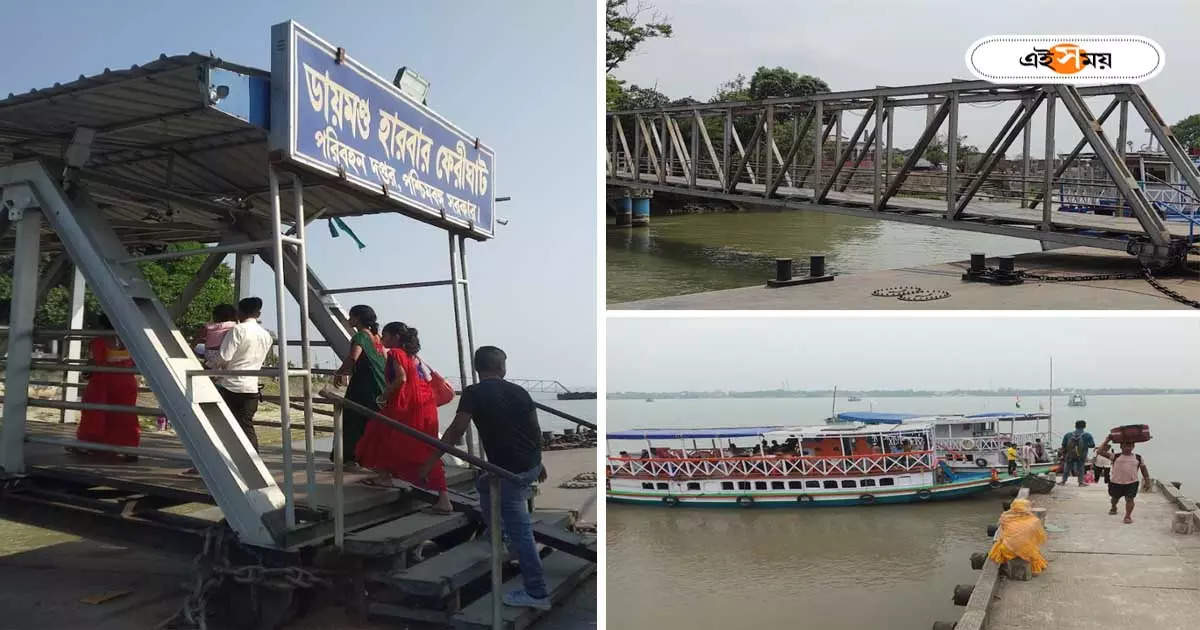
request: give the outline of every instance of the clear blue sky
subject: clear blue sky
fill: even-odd
[[[496,149],[497,159],[496,195],[514,198],[497,206],[497,215],[511,219],[492,242],[468,245],[476,344],[495,344],[509,351],[509,376],[554,378],[574,386],[595,386],[597,147],[596,9],[592,3],[549,0],[513,2],[270,2],[210,0],[198,3],[154,2],[2,2],[6,29],[0,95],[24,91],[153,60],[161,53],[210,52],[232,62],[268,70],[270,25],[293,18],[387,78],[407,64],[432,82],[428,105]],[[349,219],[349,224],[369,246],[359,252],[348,238],[331,239],[323,221],[310,227],[310,262],[330,287],[441,279],[449,276],[445,232],[397,215]],[[449,288],[440,287],[396,292],[338,296],[347,308],[357,299],[373,305],[384,321],[401,320],[421,330],[425,358],[449,376],[457,374]],[[265,298],[273,296],[272,276],[258,263],[252,287]],[[263,315],[273,329],[274,310]],[[297,323],[293,315],[288,326],[295,334]]]

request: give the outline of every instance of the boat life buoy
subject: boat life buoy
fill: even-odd
[[[662,502],[666,505],[670,507],[678,506],[679,502],[678,498],[674,496],[667,496],[662,498]]]
[[[737,498],[737,504],[741,507],[750,507],[753,505],[754,501],[753,497],[744,495]]]
[[[871,494],[864,494],[859,497],[860,502],[866,504],[870,504],[875,502],[875,496]]]
[[[980,457],[975,460],[975,464],[979,467],[984,468],[988,467],[989,463],[985,458]]]
[[[964,450],[974,450],[976,445],[973,439],[969,438],[963,438],[960,443]]]
[[[994,479],[989,482],[989,487],[993,489],[995,489],[1001,487],[1001,483],[998,479]]]
[[[810,503],[814,501],[814,498],[810,495],[799,495],[797,498],[797,502],[802,503]]]
[[[925,489],[921,489],[916,494],[917,498],[921,500],[927,500],[931,498],[932,494],[931,490]]]

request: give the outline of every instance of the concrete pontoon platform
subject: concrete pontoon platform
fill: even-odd
[[[1132,524],[1122,524],[1123,502],[1119,505],[1119,515],[1108,515],[1109,497],[1103,483],[1082,487],[1072,484],[1056,487],[1051,495],[1032,495],[1034,506],[1047,508],[1048,539],[1042,550],[1050,566],[1042,573],[1027,582],[1000,578],[993,592],[983,626],[959,623],[971,627],[1011,630],[1051,628],[1073,630],[1112,627],[1136,627],[1160,630],[1195,628],[1200,607],[1200,533],[1180,534],[1172,531],[1172,520],[1180,506],[1157,489],[1139,492]]]
[[[1008,286],[963,281],[961,277],[970,265],[968,261],[836,276],[834,281],[793,287],[769,288],[764,286],[770,270],[764,270],[764,283],[756,286],[608,305],[609,310],[794,310],[834,310],[985,309],[1007,310],[1069,309],[1128,310],[1189,308],[1158,291],[1143,279],[1052,282],[1026,280],[1023,284]],[[1076,247],[1015,256],[1015,268],[1033,273],[1054,276],[1109,274],[1141,274],[1141,265],[1125,253],[1092,248]],[[871,294],[876,290],[903,286],[950,292],[948,298],[926,301],[905,301],[892,297],[876,297]],[[1162,276],[1158,280],[1170,289],[1194,300],[1200,300],[1200,275],[1193,271],[1187,275]],[[988,258],[988,267],[997,267],[996,259]],[[1189,261],[1193,270],[1199,258],[1192,257]]]

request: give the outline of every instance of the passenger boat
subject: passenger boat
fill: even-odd
[[[850,395],[852,396],[848,396],[847,401],[850,402],[859,402],[863,400],[860,396],[854,395]]]
[[[933,445],[938,457],[957,472],[985,472],[994,467],[1006,467],[1005,443],[1012,442],[1019,447],[1027,442],[1035,443],[1040,439],[1044,445],[1045,461],[1032,467],[1035,473],[1048,472],[1051,467],[1050,461],[1053,445],[1049,413],[1021,413],[995,412],[972,414],[929,415],[879,412],[844,412],[837,415],[837,422],[872,424],[929,423],[934,425]]]
[[[1087,403],[1086,398],[1080,393],[1076,392],[1071,395],[1068,402],[1068,406],[1073,407],[1086,407]]]
[[[986,472],[957,472],[940,459],[933,449],[935,424],[927,422],[911,422],[899,424],[872,424],[856,423],[793,428],[765,427],[701,429],[646,429],[607,433],[610,446],[607,462],[607,499],[616,502],[673,506],[731,506],[752,507],[839,506],[923,502],[956,498],[1021,484],[1022,476],[1010,476],[1004,470],[992,469]],[[645,443],[637,456],[623,449],[614,455],[610,444],[614,441]],[[734,440],[753,439],[754,447],[736,446]]]

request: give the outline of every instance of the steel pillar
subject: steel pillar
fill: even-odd
[[[24,473],[23,445],[26,421],[30,367],[32,359],[34,316],[36,308],[42,214],[36,207],[37,201],[21,192],[22,202],[9,203],[12,199],[6,189],[4,199],[8,216],[16,226],[9,328],[8,360],[5,371],[5,398],[3,408],[3,430],[0,436],[0,468],[7,473]]]
[[[254,261],[254,253],[240,253],[235,255],[234,286],[235,300],[240,300],[250,296],[251,268]]]
[[[202,367],[135,264],[115,262],[128,259],[130,255],[109,223],[82,186],[73,187],[69,196],[41,163],[32,160],[0,167],[0,186],[9,189],[25,184],[36,190],[45,217],[102,306],[177,431],[181,441],[202,476],[210,492],[242,543],[273,548],[284,540],[283,497],[274,480],[231,415],[212,382],[205,376],[190,377],[190,388],[185,389],[188,371],[202,371]],[[20,431],[20,424],[6,422],[5,431]]]
[[[465,282],[459,275],[457,262],[455,233],[451,232],[448,236],[449,255],[452,284],[452,296],[456,342],[460,379],[460,381],[464,390],[468,381],[468,364],[471,364],[471,372],[474,373],[473,356],[466,358],[464,350],[462,317],[460,312],[459,289]],[[465,434],[465,439],[468,453],[472,455],[476,454],[472,427],[469,424]]]
[[[85,291],[86,283],[80,269],[75,265],[72,272],[72,276],[68,328],[72,330],[82,329],[84,325]],[[80,371],[67,371],[64,375],[64,380],[69,385],[63,388],[63,401],[68,402],[77,402],[81,399],[79,393]],[[76,361],[82,358],[82,341],[77,338],[67,339],[66,359]],[[80,411],[63,409],[60,415],[60,422],[78,423],[80,415]]]

